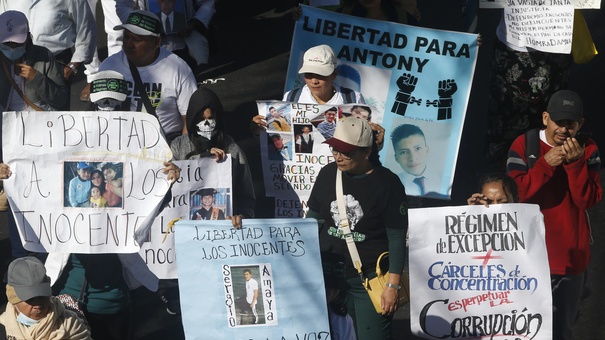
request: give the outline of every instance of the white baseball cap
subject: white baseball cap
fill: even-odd
[[[27,39],[29,32],[28,21],[24,13],[18,11],[10,10],[0,14],[0,43],[12,42],[20,44],[24,43]]]
[[[312,73],[324,76],[329,76],[334,72],[337,66],[337,59],[331,47],[327,45],[319,45],[309,49],[304,53],[302,66],[298,72],[299,74],[308,73]]]
[[[152,36],[159,37],[161,34],[161,22],[157,15],[149,11],[143,10],[135,10],[128,15],[127,21],[123,24],[115,26],[113,30],[121,30],[125,29],[137,35],[146,36]]]
[[[122,102],[126,99],[128,91],[127,84],[122,74],[112,70],[104,70],[91,75],[91,88],[90,99],[93,103],[106,98],[111,98]]]

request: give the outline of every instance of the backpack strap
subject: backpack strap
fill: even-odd
[[[298,102],[299,99],[301,94],[301,89],[303,88],[298,87],[296,88],[295,88],[288,93],[286,100],[288,102]]]
[[[525,134],[526,147],[525,150],[525,156],[528,167],[528,169],[532,168],[539,157],[540,145],[539,133],[540,129],[534,129],[528,130]]]
[[[356,102],[356,98],[355,93],[352,89],[344,87],[341,87],[341,92],[343,95],[345,104],[357,103]]]

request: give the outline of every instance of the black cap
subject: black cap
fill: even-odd
[[[570,120],[582,123],[583,118],[583,103],[579,95],[575,92],[567,90],[562,90],[553,94],[550,99],[547,108],[547,112],[549,113],[551,121]]]

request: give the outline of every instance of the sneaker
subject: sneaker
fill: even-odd
[[[180,313],[180,306],[178,302],[173,299],[169,299],[165,296],[167,295],[163,295],[162,294],[161,299],[166,305],[166,310],[168,314],[172,315],[176,315]]]

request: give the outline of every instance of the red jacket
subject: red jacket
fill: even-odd
[[[586,141],[584,158],[570,164],[553,167],[545,161],[544,156],[552,147],[541,140],[539,157],[532,169],[528,169],[525,152],[526,145],[525,134],[516,138],[508,152],[507,172],[517,183],[520,201],[524,203],[533,203],[539,205],[543,214],[546,232],[546,242],[551,274],[577,274],[585,271],[590,260],[590,251],[591,233],[587,210],[599,202],[602,196],[602,189],[600,185],[600,160],[598,148],[593,140]]]

